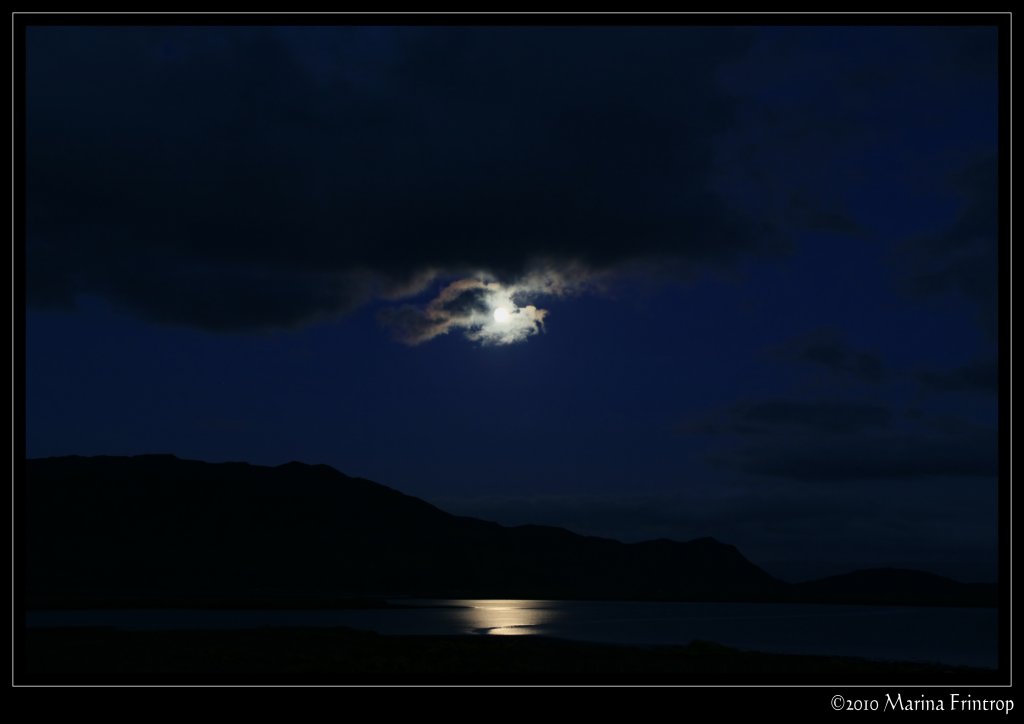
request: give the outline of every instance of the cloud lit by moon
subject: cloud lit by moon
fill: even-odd
[[[476,278],[459,279],[446,285],[433,299],[422,308],[410,304],[384,310],[381,314],[381,320],[392,329],[396,339],[406,344],[417,345],[453,331],[460,331],[468,339],[486,345],[501,345],[524,341],[543,330],[548,310],[539,308],[529,302],[533,296],[559,294],[565,287],[552,282],[550,277],[532,276],[518,283],[508,284]]]

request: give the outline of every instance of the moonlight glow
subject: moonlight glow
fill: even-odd
[[[543,284],[543,279],[529,277],[512,284],[507,284],[475,278],[463,278],[450,283],[421,309],[409,304],[394,311],[385,318],[394,328],[399,339],[410,345],[420,344],[441,335],[457,330],[463,333],[467,339],[487,345],[517,343],[543,331],[547,310],[538,308],[532,304],[523,304],[530,296],[557,295],[559,290]]]

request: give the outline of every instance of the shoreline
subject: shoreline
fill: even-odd
[[[999,683],[999,670],[928,663],[880,661],[852,657],[785,654],[745,651],[706,641],[694,641],[687,645],[646,646],[593,643],[535,636],[435,635],[387,635],[341,627],[319,628],[145,631],[104,628],[37,628],[23,631],[26,655],[23,676],[33,683],[99,684],[136,683],[315,683],[344,684],[397,683],[524,683],[709,685],[713,684],[968,685]]]

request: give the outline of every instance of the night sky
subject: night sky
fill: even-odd
[[[26,35],[26,440],[28,456],[171,453],[183,458],[275,465],[298,459],[371,479],[455,512],[509,524],[544,523],[623,540],[714,536],[777,576],[795,580],[877,566],[918,568],[968,581],[995,581],[997,532],[998,66],[995,27],[33,27]]]

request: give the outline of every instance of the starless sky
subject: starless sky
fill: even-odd
[[[511,523],[547,523],[620,539],[717,537],[776,575],[796,579],[871,566],[915,567],[967,580],[995,579],[997,526],[997,30],[993,27],[34,27],[26,34],[26,439],[28,456],[168,453],[210,461],[323,463],[383,483],[456,512]]]

